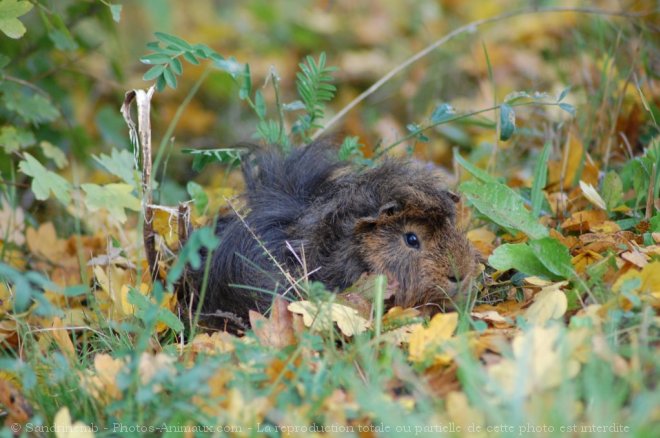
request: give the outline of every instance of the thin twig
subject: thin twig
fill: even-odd
[[[462,34],[475,32],[477,28],[487,24],[496,22],[519,16],[544,13],[565,13],[570,12],[574,13],[635,18],[646,16],[652,12],[636,13],[632,13],[621,11],[610,11],[593,8],[580,8],[551,7],[547,8],[539,8],[527,9],[505,13],[497,16],[474,21],[458,28],[423,49],[407,59],[384,75],[370,87],[354,99],[327,122],[324,127],[318,130],[311,138],[316,139],[343,117],[356,106],[380,88],[393,77],[414,63],[418,61],[449,41]]]

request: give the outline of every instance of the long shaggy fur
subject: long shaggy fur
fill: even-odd
[[[245,317],[250,308],[265,313],[271,302],[273,293],[282,293],[292,286],[282,270],[297,280],[305,271],[312,272],[309,279],[321,281],[331,290],[340,290],[352,284],[365,272],[385,273],[397,280],[401,287],[394,301],[400,305],[427,304],[444,300],[456,277],[468,278],[474,268],[474,257],[467,241],[456,229],[454,223],[456,196],[448,192],[439,172],[411,161],[389,159],[374,168],[360,170],[337,160],[336,146],[326,141],[316,141],[285,156],[276,148],[258,151],[254,159],[244,165],[246,212],[242,219],[233,214],[219,218],[216,232],[222,243],[213,253],[207,293],[204,305],[205,313],[220,310]],[[418,234],[422,243],[421,249],[407,247],[404,237],[409,231]]]

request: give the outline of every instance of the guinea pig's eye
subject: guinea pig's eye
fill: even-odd
[[[407,245],[415,249],[419,249],[420,247],[420,241],[418,237],[415,233],[409,232],[404,235],[404,238]]]

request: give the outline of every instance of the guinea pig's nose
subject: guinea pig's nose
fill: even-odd
[[[450,283],[458,284],[461,280],[460,278],[454,275],[451,275],[447,277],[447,278]]]

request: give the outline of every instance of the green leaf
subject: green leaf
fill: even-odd
[[[525,243],[517,244],[505,244],[498,247],[491,255],[488,260],[489,264],[494,268],[498,270],[505,271],[511,269],[515,269],[528,275],[541,276],[549,278],[553,278],[552,274],[535,255],[532,249]]]
[[[176,77],[172,71],[171,69],[167,68],[163,71],[163,76],[167,85],[172,89],[176,89],[177,85],[177,81]]]
[[[183,56],[186,61],[194,65],[198,65],[200,63],[192,52],[184,52]]]
[[[170,44],[184,51],[189,51],[194,49],[189,43],[182,39],[178,37],[168,34],[161,32],[155,32],[155,36],[161,41],[167,44]]]
[[[55,173],[47,169],[32,156],[28,153],[24,153],[25,159],[19,163],[19,170],[29,176],[33,177],[31,188],[35,196],[39,200],[47,200],[52,192],[59,201],[66,205],[71,201],[71,185],[67,180]]]
[[[129,151],[113,149],[110,156],[103,154],[99,156],[93,156],[94,160],[99,164],[104,167],[107,171],[120,178],[126,183],[132,186],[136,185],[136,179],[134,175],[134,169],[135,165],[133,156]]]
[[[567,95],[570,91],[572,87],[573,86],[569,86],[562,90],[557,99],[557,102],[561,102]]]
[[[571,256],[567,247],[554,238],[547,237],[542,239],[530,241],[529,245],[533,253],[549,271],[558,276],[564,278],[570,278],[574,272],[571,260]]]
[[[448,103],[442,103],[435,108],[431,116],[431,122],[434,124],[439,123],[446,120],[451,119],[456,113],[455,109]]]
[[[243,80],[239,92],[239,99],[244,100],[250,96],[252,91],[252,82],[249,64],[245,64],[243,74]]]
[[[602,197],[605,202],[607,210],[610,211],[622,204],[623,200],[623,183],[618,173],[611,171],[605,175],[601,192]]]
[[[355,158],[364,158],[364,155],[360,149],[359,137],[351,136],[353,137],[345,137],[343,142],[339,150],[338,154],[339,160],[344,161]]]
[[[118,183],[113,183],[101,186],[94,184],[82,184],[81,187],[86,194],[85,201],[86,206],[92,211],[97,211],[100,209],[106,209],[110,214],[114,218],[121,223],[125,222],[127,218],[124,210],[127,209],[135,211],[139,211],[141,205],[139,199],[132,194],[133,190],[133,186],[128,184]]]
[[[2,69],[6,67],[11,62],[11,58],[5,55],[1,54],[0,55],[0,69]]]
[[[0,145],[8,154],[30,146],[36,143],[36,140],[33,133],[13,126],[3,126],[0,130]]]
[[[153,53],[141,57],[140,60],[143,64],[154,65],[167,64],[173,59],[169,56],[161,53]]]
[[[240,163],[242,154],[248,151],[244,148],[229,148],[207,149],[192,149],[188,148],[181,151],[184,153],[193,155],[193,169],[198,172],[202,170],[207,164],[214,162],[218,162],[232,166]]]
[[[197,214],[202,215],[205,211],[207,207],[208,203],[208,197],[204,190],[202,186],[192,181],[188,181],[186,188],[189,195],[190,195],[196,210]]]
[[[33,8],[33,4],[28,1],[6,0],[0,0],[0,30],[10,38],[17,39],[23,36],[26,31],[25,26],[17,18],[24,15]]]
[[[68,165],[68,160],[66,156],[63,151],[47,141],[40,142],[40,146],[45,156],[53,161],[58,169],[62,169]]]
[[[171,63],[170,66],[173,72],[177,75],[181,75],[183,71],[183,68],[181,62],[178,58],[174,58]]]
[[[79,46],[67,28],[62,18],[56,14],[52,16],[53,27],[48,29],[48,34],[49,38],[54,44],[57,49],[65,51],[71,51],[76,50]]]
[[[505,141],[511,138],[515,132],[516,126],[515,113],[512,107],[507,104],[503,103],[500,107],[500,140]]]
[[[152,80],[158,77],[162,74],[165,69],[166,65],[164,64],[160,64],[154,66],[147,71],[143,76],[143,80],[148,81]]]
[[[493,182],[486,184],[476,181],[468,181],[461,184],[461,191],[466,195],[468,199],[481,213],[492,221],[508,229],[521,231],[533,239],[542,238],[548,236],[548,230],[536,220],[524,205],[524,201],[518,194],[508,187],[500,183]]]
[[[537,160],[535,167],[531,194],[532,216],[537,217],[539,216],[544,199],[542,190],[545,188],[547,180],[547,173],[548,167],[547,165],[551,148],[550,142],[547,142]]]
[[[28,95],[24,93],[19,89],[10,84],[3,84],[0,90],[3,91],[2,100],[5,108],[15,113],[27,122],[36,124],[46,122],[50,122],[59,117],[60,113],[47,98],[39,94]]]
[[[481,181],[485,183],[489,183],[498,184],[499,182],[496,178],[490,175],[486,172],[473,165],[473,164],[464,159],[460,154],[456,153],[455,156],[455,160],[472,175]]]
[[[255,110],[257,114],[258,117],[263,120],[266,116],[266,106],[262,91],[261,93],[261,90],[257,90],[255,94]]]
[[[167,284],[171,285],[178,280],[183,273],[186,265],[189,264],[193,269],[198,270],[202,267],[202,259],[200,255],[200,250],[206,247],[208,251],[212,251],[220,244],[220,240],[210,227],[205,227],[196,230],[190,235],[186,243],[179,253],[177,260],[167,273]]]
[[[570,115],[574,116],[576,115],[576,111],[574,106],[570,104],[566,103],[559,103],[559,105],[558,106],[563,110],[570,114]]]
[[[120,4],[110,4],[107,6],[109,6],[112,16],[113,20],[118,23],[120,22],[122,9],[123,6]]]

